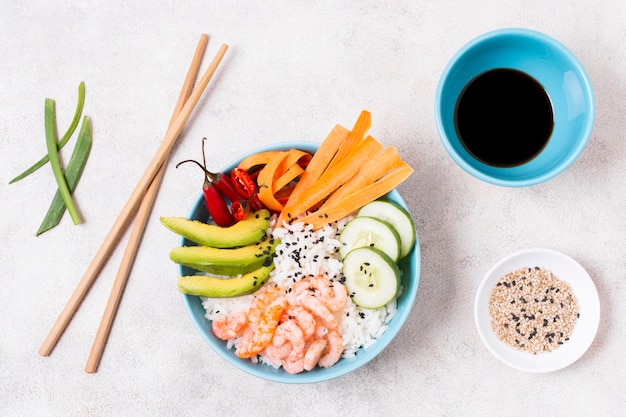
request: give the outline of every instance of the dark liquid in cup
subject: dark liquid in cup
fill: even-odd
[[[455,122],[458,135],[465,149],[477,159],[486,164],[496,167],[515,167],[530,161],[544,149],[552,133],[554,125],[553,109],[547,92],[534,78],[520,71],[502,68],[488,71],[478,76],[467,84],[457,101],[455,111]]]

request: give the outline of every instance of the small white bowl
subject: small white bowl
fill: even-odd
[[[490,269],[480,283],[476,296],[474,310],[476,326],[480,337],[487,348],[496,358],[513,368],[524,371],[538,373],[555,371],[569,366],[581,357],[587,350],[595,337],[599,325],[600,315],[600,303],[596,288],[589,274],[574,259],[557,251],[545,249],[529,249],[514,253],[501,260]],[[568,341],[553,351],[535,354],[515,349],[499,339],[492,329],[491,320],[488,310],[491,291],[501,277],[519,268],[537,266],[549,269],[555,276],[569,284],[578,303],[580,316]]]

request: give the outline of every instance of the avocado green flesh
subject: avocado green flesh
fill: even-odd
[[[191,241],[201,245],[217,248],[231,248],[249,245],[260,241],[265,234],[269,226],[270,214],[267,209],[263,209],[256,212],[251,212],[242,220],[229,227],[221,227],[196,220],[191,220],[181,217],[161,217],[160,220],[163,225],[170,230]]]
[[[241,276],[226,278],[222,278],[202,275],[184,276],[179,277],[178,284],[179,291],[186,294],[205,297],[222,298],[233,297],[250,293],[254,291],[262,285],[267,279],[274,267],[272,263],[270,266],[265,266]]]
[[[174,262],[200,271],[218,275],[236,275],[245,274],[273,263],[272,259],[275,248],[279,241],[278,239],[270,239],[255,244],[233,249],[225,249],[201,246],[176,247],[170,253],[170,258]]]

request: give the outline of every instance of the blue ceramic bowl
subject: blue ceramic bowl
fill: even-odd
[[[590,138],[595,116],[595,103],[591,83],[582,65],[564,45],[544,34],[530,30],[513,28],[492,31],[475,38],[460,49],[449,61],[440,78],[436,92],[435,116],[440,137],[448,153],[465,171],[486,182],[500,186],[521,187],[542,183],[558,175],[571,165],[582,153]],[[467,84],[481,73],[497,68],[515,69],[530,75],[544,87],[551,101],[554,115],[554,127],[551,137],[542,152],[527,163],[518,166],[503,168],[490,166],[475,159],[463,146],[458,137],[454,117],[457,100]]]
[[[403,290],[397,301],[397,312],[390,322],[389,327],[378,340],[375,344],[366,349],[360,349],[354,358],[343,358],[330,368],[316,368],[310,371],[294,375],[284,372],[282,368],[276,369],[261,363],[253,363],[249,360],[240,358],[235,355],[234,350],[226,348],[226,342],[215,337],[212,332],[210,321],[205,318],[205,312],[199,297],[183,294],[183,299],[189,314],[200,334],[217,353],[237,368],[255,376],[272,381],[286,383],[313,383],[332,379],[346,374],[364,365],[373,359],[387,347],[398,333],[404,324],[413,306],[417,293],[420,276],[420,251],[419,242],[416,238],[416,245],[409,255],[402,260],[399,265],[403,272],[402,282]],[[255,150],[233,161],[224,167],[222,172],[229,172],[239,164],[245,157],[255,153],[273,150],[287,150],[295,148],[314,153],[318,148],[319,144],[304,142],[291,142],[272,145]],[[203,195],[201,193],[196,199],[188,215],[188,219],[196,219],[202,221],[207,221],[208,217]],[[406,208],[404,201],[397,191],[393,190],[387,197]],[[194,274],[195,270],[179,265],[179,275],[186,275]],[[180,246],[191,244],[183,238]]]

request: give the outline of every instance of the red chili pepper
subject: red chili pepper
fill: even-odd
[[[251,210],[258,211],[265,207],[258,197],[258,188],[255,182],[245,169],[236,168],[231,171],[231,178],[234,185],[242,197],[248,199]]]
[[[252,209],[252,210],[257,211],[262,209],[265,207],[263,203],[260,200],[258,196],[259,195],[255,193],[251,198],[250,201],[250,205]]]
[[[246,202],[241,200],[237,200],[231,203],[231,211],[235,221],[237,222],[244,219],[250,210],[250,205]]]
[[[182,163],[192,162],[199,166],[204,172],[205,176],[203,186],[203,191],[208,212],[218,226],[227,227],[234,224],[234,219],[222,194],[220,194],[220,190],[228,196],[237,200],[240,198],[232,184],[229,177],[222,174],[216,174],[212,173],[206,169],[206,160],[204,150],[204,142],[207,138],[203,138],[202,148],[203,164],[193,160],[186,160],[178,163],[176,166],[177,169]]]
[[[208,176],[208,180],[231,202],[241,199],[241,197],[234,185],[230,177],[221,173],[214,173],[207,171],[206,174]]]
[[[204,182],[203,191],[207,208],[209,213],[217,225],[221,227],[228,227],[233,225],[235,221],[225,201],[222,196],[214,185],[207,181]]]
[[[248,198],[252,197],[257,191],[257,185],[247,172],[243,169],[239,168],[236,168],[231,171],[231,178],[234,185],[241,197]]]

